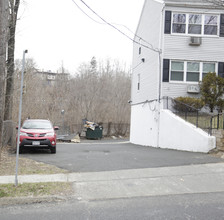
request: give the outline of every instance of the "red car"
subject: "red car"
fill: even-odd
[[[54,154],[56,153],[56,135],[55,130],[58,130],[58,127],[53,127],[51,122],[49,120],[35,119],[27,119],[29,120],[25,120],[20,130],[19,147],[19,152],[22,153],[24,149],[33,148],[43,148],[50,149],[51,153]]]

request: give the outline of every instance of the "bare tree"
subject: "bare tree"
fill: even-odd
[[[71,93],[69,108],[75,111],[70,111],[70,115],[73,115],[74,118],[80,118],[78,119],[85,118],[97,122],[102,122],[106,123],[110,122],[117,123],[129,123],[130,113],[130,106],[128,105],[128,101],[130,97],[130,75],[126,71],[121,68],[119,63],[108,60],[107,59],[106,64],[100,62],[98,67],[96,68],[92,66],[92,60],[90,65],[87,64],[80,67],[78,76],[72,79],[70,95]]]
[[[3,122],[4,104],[4,97],[5,79],[5,74],[6,68],[5,64],[6,58],[6,48],[7,42],[6,38],[7,32],[7,9],[8,3],[7,5],[7,0],[0,0],[0,147],[1,149],[2,141],[2,132]]]
[[[23,111],[22,118],[24,119],[28,117],[35,118],[49,118],[54,124],[62,125],[74,132],[74,125],[81,125],[82,119],[86,118],[97,123],[102,122],[106,124],[110,122],[118,124],[118,132],[122,124],[129,124],[130,116],[130,107],[128,103],[130,96],[130,87],[131,83],[130,76],[125,70],[118,62],[107,60],[106,64],[102,62],[97,63],[95,57],[88,63],[82,64],[78,70],[76,75],[70,78],[64,77],[63,72],[56,74],[56,78],[51,81],[41,76],[41,73],[36,73],[35,62],[29,59],[26,60],[26,66],[24,80]],[[20,62],[16,62],[15,75],[17,77],[15,81],[15,90],[13,103],[15,120],[17,120],[19,101],[17,89],[19,89],[20,74],[21,64]],[[64,114],[60,114],[62,110],[64,110]]]

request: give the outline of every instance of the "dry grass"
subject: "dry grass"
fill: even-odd
[[[57,195],[63,196],[67,196],[73,194],[72,183],[60,183],[29,183],[19,184],[16,188],[14,184],[0,184],[0,198],[4,197],[33,197]],[[40,174],[49,174],[66,173],[69,171],[58,168],[54,166],[35,161],[30,159],[24,158],[20,155],[19,160],[19,168],[18,173],[19,175]],[[15,175],[16,159],[16,154],[9,148],[4,148],[1,153],[0,164],[0,176]]]
[[[0,187],[0,198],[5,197],[28,197],[47,196],[52,196],[50,195],[59,196],[67,196],[71,195],[73,191],[71,183],[61,183],[56,182],[58,183],[28,183],[20,184],[16,187],[12,184],[1,184]]]
[[[19,160],[19,168],[18,173],[19,175],[40,174],[49,174],[66,173],[69,171],[65,170],[64,170],[52,165],[44,164],[45,163],[35,161],[30,159],[24,158],[20,155]],[[16,164],[16,154],[10,151],[10,148],[4,148],[1,153],[0,164],[0,176],[13,175],[15,174]]]

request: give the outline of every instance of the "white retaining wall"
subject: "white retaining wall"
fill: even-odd
[[[167,148],[181,150],[196,152],[204,152],[206,153],[212,149],[216,147],[216,140],[214,136],[211,136],[201,129],[197,128],[192,124],[185,121],[168,110],[161,110],[160,117],[160,130],[159,147],[163,148]]]
[[[156,107],[156,102],[148,104],[132,106],[131,125],[130,142],[134,144],[171,149],[196,152],[202,152],[206,153],[212,149],[216,148],[216,140],[214,136],[210,136],[204,131],[185,121],[168,110],[160,109],[160,117],[158,117],[158,111]]]

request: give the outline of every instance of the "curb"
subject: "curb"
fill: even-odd
[[[41,196],[37,197],[6,197],[0,198],[0,206],[18,205],[24,205],[40,203],[44,203],[59,202],[67,201],[70,197],[62,196]]]

